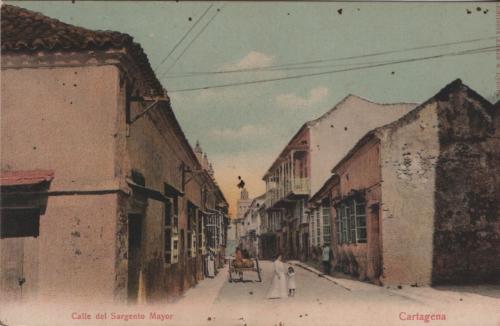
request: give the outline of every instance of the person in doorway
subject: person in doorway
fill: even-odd
[[[267,296],[268,299],[272,299],[287,298],[287,281],[285,273],[285,268],[284,264],[282,260],[283,258],[281,253],[278,253],[276,259],[273,264],[273,276],[271,284]]]
[[[215,260],[212,251],[209,250],[209,253],[207,257],[207,261],[208,277],[211,278],[215,277]]]
[[[322,262],[325,276],[326,275],[330,275],[331,263],[331,249],[329,245],[328,244],[324,244],[322,251]]]
[[[295,295],[296,287],[295,276],[295,272],[292,266],[291,265],[288,269],[287,275],[288,277],[288,296],[290,297],[294,297]]]

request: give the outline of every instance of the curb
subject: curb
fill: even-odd
[[[342,288],[348,291],[351,291],[351,289],[340,284],[332,277],[320,272],[314,268],[308,266],[304,264],[295,261],[291,261],[288,263],[302,268],[319,276],[320,277],[324,278],[329,281]]]

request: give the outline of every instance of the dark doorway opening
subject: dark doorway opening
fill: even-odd
[[[302,242],[303,246],[304,254],[303,260],[305,261],[309,260],[309,234],[307,233],[303,233],[302,238]]]
[[[143,219],[141,214],[129,214],[128,217],[128,301],[131,303],[136,303],[139,295],[139,284],[141,263],[142,231],[142,221]]]

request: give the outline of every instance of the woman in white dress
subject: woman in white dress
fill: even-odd
[[[287,285],[287,280],[285,274],[285,267],[282,261],[282,255],[278,254],[276,259],[273,264],[273,276],[271,285],[266,298],[271,299],[286,298],[288,294]]]
[[[213,256],[212,252],[209,252],[207,259],[207,270],[208,277],[212,278],[215,277],[215,260]]]

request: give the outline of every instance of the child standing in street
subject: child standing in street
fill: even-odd
[[[287,275],[288,277],[288,295],[289,297],[293,297],[295,295],[296,287],[295,276],[295,272],[292,266],[291,265],[288,269]]]

